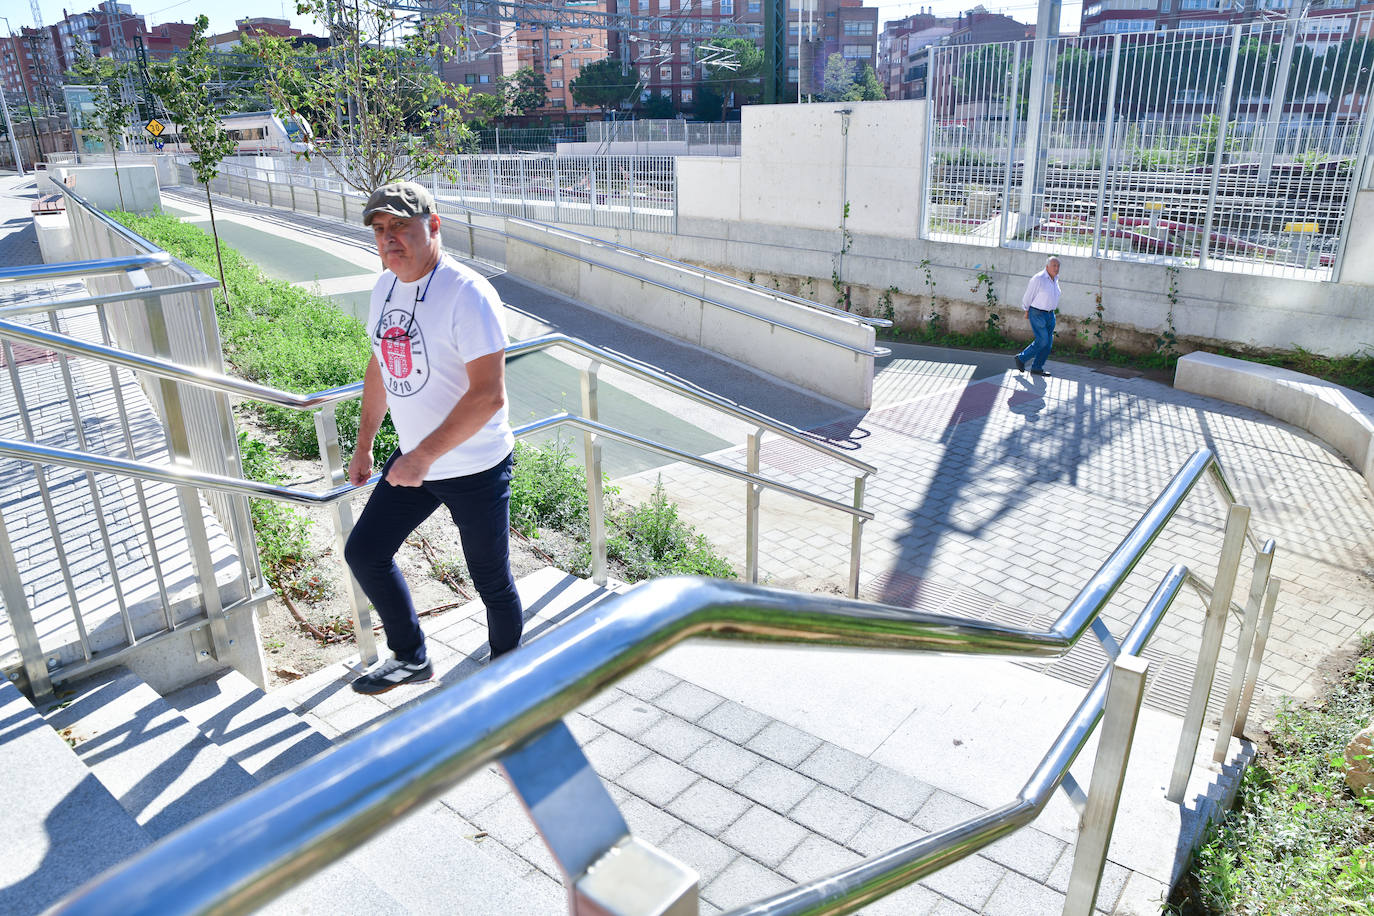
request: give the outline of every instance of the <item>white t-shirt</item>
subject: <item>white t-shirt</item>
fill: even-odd
[[[465,364],[477,358],[505,349],[506,339],[501,302],[498,293],[484,277],[445,254],[432,272],[412,283],[399,281],[391,271],[383,271],[372,293],[367,326],[387,394],[387,403],[404,454],[411,451],[443,422],[470,386]],[[513,436],[504,406],[479,431],[432,463],[425,480],[438,480],[476,473],[493,467],[513,449]]]

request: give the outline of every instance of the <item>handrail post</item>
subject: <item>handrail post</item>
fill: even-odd
[[[348,481],[342,460],[336,416],[336,406],[331,402],[314,415],[318,446],[326,477],[330,487],[339,486]],[[345,564],[348,597],[361,665],[365,667],[375,664],[379,656],[368,602],[357,581]],[[346,545],[353,527],[352,507],[349,498],[343,498],[334,503],[336,552],[340,560],[344,558]]]
[[[472,211],[469,209],[466,213],[469,241],[469,258],[475,260],[475,234]]]
[[[862,539],[864,518],[854,515],[851,519],[851,539],[848,597],[858,599],[860,575]],[[860,474],[855,476],[854,487],[854,507],[860,511],[863,507],[867,474]]]
[[[211,650],[216,660],[225,661],[231,645],[198,490],[192,485],[178,485],[176,489],[206,617],[209,622],[212,640]],[[168,378],[158,378],[158,388],[163,424],[168,440],[171,463],[194,468],[189,436],[189,429],[178,383]],[[150,341],[155,354],[165,360],[173,359],[164,308],[160,298],[148,297],[143,300]]]
[[[0,511],[0,595],[3,599],[34,700],[40,703],[51,698],[53,691],[44,658],[41,644],[27,600],[2,511]]]
[[[1268,585],[1274,558],[1274,541],[1269,540],[1255,558],[1249,596],[1229,680],[1227,697],[1221,717],[1213,753],[1214,761],[1220,763],[1225,760],[1237,719],[1236,715],[1258,622]]]
[[[605,587],[608,581],[607,558],[607,542],[604,512],[602,449],[599,437],[590,431],[583,430],[584,463],[586,471],[589,518],[589,532],[592,580],[596,585]],[[582,413],[585,418],[594,421],[599,420],[598,381],[599,361],[593,359],[581,374]]]
[[[1267,588],[1264,607],[1258,626],[1233,729],[1233,736],[1242,737],[1245,728],[1254,691],[1256,687],[1266,644],[1274,613],[1281,580],[1271,578]]]
[[[746,483],[746,510],[745,581],[757,584],[759,572],[759,514],[761,487],[751,480]],[[746,469],[750,475],[758,475],[760,470],[761,439],[764,431],[760,426],[748,433],[746,449]]]
[[[1100,739],[1089,790],[1086,809],[1083,814],[1063,912],[1067,916],[1092,916],[1118,811],[1139,713],[1146,686],[1148,662],[1136,656],[1121,655],[1113,663],[1108,690]]]
[[[1176,804],[1181,803],[1190,777],[1209,698],[1247,529],[1250,511],[1245,505],[1233,504],[1229,509],[1217,574],[1205,619],[1193,685],[1182,729],[1170,784],[1166,797]]]

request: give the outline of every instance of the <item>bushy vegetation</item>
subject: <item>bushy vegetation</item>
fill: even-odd
[[[1356,660],[1319,703],[1309,707],[1285,706],[1271,729],[1270,746],[1245,773],[1236,805],[1221,825],[1214,827],[1196,856],[1192,871],[1174,899],[1171,911],[1182,916],[1210,914],[1283,914],[1287,916],[1374,916],[1374,798],[1353,796],[1343,780],[1344,753],[1352,737],[1374,719],[1374,639],[1366,637]]]

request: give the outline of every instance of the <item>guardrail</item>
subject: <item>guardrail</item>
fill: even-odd
[[[453,203],[440,197],[440,212],[450,216],[442,228],[445,244],[462,254],[461,237],[466,231],[467,257],[508,268],[514,251],[521,276],[655,330],[717,352],[846,405],[863,408],[871,403],[872,359],[888,355],[889,349],[876,346],[872,328],[890,326],[891,321],[860,316],[681,262],[539,222],[466,208],[457,214],[447,214]],[[259,178],[223,176],[210,185],[215,193],[347,222],[359,219],[365,199],[348,191],[299,188],[266,172]],[[644,299],[640,285],[649,285],[667,294],[663,301]],[[569,271],[554,260],[566,258],[593,269]],[[499,228],[481,224],[483,217],[502,220]],[[629,282],[608,284],[602,272]],[[735,322],[736,317],[763,326],[756,329]],[[497,246],[483,245],[479,234],[497,241]],[[678,314],[683,305],[699,312]],[[550,257],[530,258],[530,252],[541,252]],[[773,338],[777,330],[792,336]]]
[[[746,486],[746,580],[753,582],[758,578],[759,495],[766,489],[842,512],[852,517],[849,583],[850,595],[858,592],[863,524],[874,516],[862,507],[866,480],[875,467],[812,439],[802,431],[683,384],[663,374],[564,335],[554,334],[508,346],[508,358],[559,346],[588,357],[589,365],[582,370],[582,417],[564,413],[516,428],[519,437],[566,425],[582,431],[590,516],[592,578],[601,585],[607,582],[607,550],[602,483],[601,438],[610,438],[742,481]],[[0,319],[0,340],[9,355],[11,342],[93,360],[160,380],[294,410],[314,410],[318,444],[330,490],[320,493],[244,480],[235,475],[206,473],[187,466],[152,466],[144,462],[92,454],[77,450],[38,445],[30,429],[26,441],[0,438],[0,455],[32,463],[41,479],[43,463],[85,470],[94,492],[96,472],[175,485],[191,500],[192,489],[301,504],[330,505],[334,510],[336,544],[341,552],[353,525],[352,512],[346,497],[355,490],[347,484],[335,413],[338,402],[361,396],[362,382],[305,395],[283,391],[202,368],[182,366],[165,360]],[[598,372],[605,364],[755,426],[746,448],[747,471],[689,454],[598,422]],[[786,485],[758,473],[763,433],[773,433],[856,470],[852,505]],[[88,649],[81,667],[46,666],[42,646],[16,571],[13,590],[4,592],[33,693],[46,696],[54,679],[74,677],[110,663],[108,657],[95,661]],[[367,602],[351,580],[348,590],[360,655],[367,664],[376,660],[377,652]],[[0,570],[13,566],[13,553],[0,518]],[[150,527],[146,503],[142,508],[144,526]]]
[[[1216,457],[1199,448],[1050,628],[1044,631],[739,584],[683,577],[656,580],[598,606],[468,678],[383,721],[377,727],[188,826],[57,904],[53,914],[245,914],[348,852],[490,762],[499,760],[564,874],[572,912],[695,913],[695,876],[634,837],[561,719],[614,682],[684,640],[697,637],[1021,657],[1060,656],[1091,628],[1112,659],[1014,801],[929,836],[737,910],[734,915],[847,913],[972,853],[1032,820],[1064,779],[1105,709],[1112,710],[1088,796],[1065,912],[1087,916],[1093,910],[1144,686],[1145,665],[1138,657],[1190,574],[1183,565],[1172,568],[1120,643],[1100,623],[1101,612],[1199,480],[1209,475],[1230,500]],[[1248,525],[1248,510],[1232,502],[1194,681],[1204,708]],[[1268,596],[1266,621],[1279,585],[1268,576],[1274,542],[1267,541],[1256,564],[1251,596]],[[1186,781],[1198,740],[1190,703],[1176,764]],[[1243,632],[1232,692],[1250,689],[1257,674]],[[1245,725],[1242,718],[1224,721],[1218,744]],[[1175,778],[1169,798],[1182,798]]]

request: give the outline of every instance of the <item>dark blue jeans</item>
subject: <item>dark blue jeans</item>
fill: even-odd
[[[1047,358],[1051,352],[1056,321],[1055,313],[1033,307],[1028,309],[1028,319],[1035,338],[1017,356],[1023,363],[1029,363],[1033,371],[1043,370]]]
[[[385,474],[398,455],[396,451],[383,467],[383,479],[377,484],[347,542],[344,558],[382,621],[390,650],[402,661],[420,663],[427,660],[423,634],[411,596],[393,556],[401,545],[441,504],[447,507],[458,529],[468,570],[486,609],[492,658],[518,647],[523,629],[523,611],[509,565],[509,506],[513,456],[509,455],[490,469],[467,476],[424,482],[420,487],[397,487],[386,482]]]

